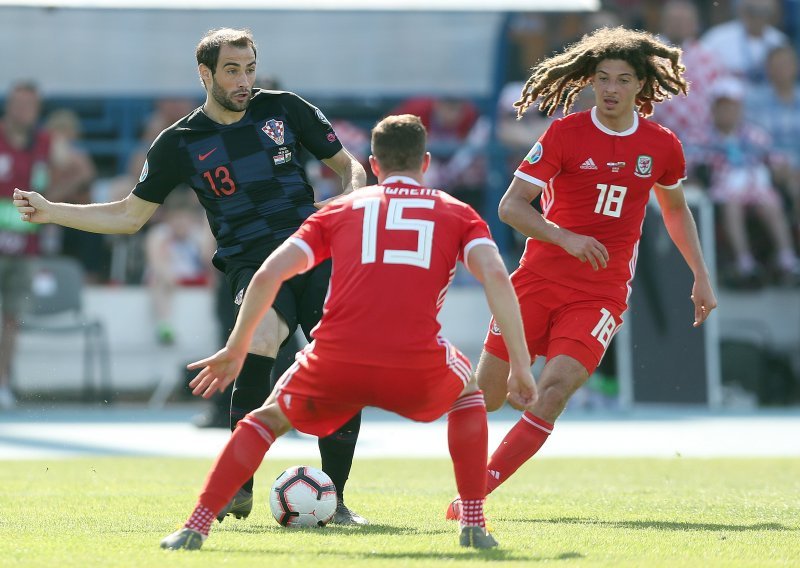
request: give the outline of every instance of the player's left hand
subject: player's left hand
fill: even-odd
[[[694,305],[694,320],[693,327],[698,327],[707,319],[710,314],[717,306],[717,300],[708,278],[700,278],[695,280],[692,290],[691,299]]]
[[[511,369],[509,375],[507,383],[508,392],[506,398],[510,405],[517,410],[524,410],[534,404],[538,398],[538,391],[534,380],[529,368],[525,368],[517,370]]]
[[[246,354],[238,354],[223,346],[217,353],[210,357],[188,364],[187,370],[202,369],[199,373],[189,384],[193,394],[205,398],[210,398],[215,392],[224,390],[240,373]]]

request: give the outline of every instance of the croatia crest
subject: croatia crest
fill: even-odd
[[[269,119],[262,128],[263,132],[278,145],[284,145],[284,125],[283,121],[273,119]]]

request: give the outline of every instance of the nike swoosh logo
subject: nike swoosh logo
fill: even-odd
[[[198,155],[198,159],[201,161],[203,161],[214,152],[215,152],[217,148],[216,147],[204,154],[200,154]]]

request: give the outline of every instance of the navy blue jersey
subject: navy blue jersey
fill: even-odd
[[[213,121],[199,108],[163,131],[150,147],[140,179],[132,194],[153,203],[163,203],[168,194],[179,184],[186,184],[194,190],[205,210],[218,246],[213,263],[223,271],[229,259],[261,263],[270,252],[296,231],[305,219],[315,212],[313,191],[300,161],[300,148],[305,148],[320,160],[330,158],[343,148],[322,111],[293,93],[255,89],[249,107],[240,121],[224,126]]]

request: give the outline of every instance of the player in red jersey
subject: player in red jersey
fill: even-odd
[[[448,414],[448,440],[458,488],[464,502],[460,545],[486,549],[498,544],[485,528],[483,504],[486,489],[487,431],[485,404],[467,358],[439,334],[438,314],[460,259],[482,284],[498,325],[504,330],[508,353],[507,395],[514,405],[529,406],[537,398],[519,308],[509,277],[485,223],[472,208],[440,190],[422,187],[422,178],[431,158],[425,150],[425,129],[418,117],[402,114],[384,119],[373,129],[370,163],[380,185],[362,189],[330,204],[311,217],[262,264],[247,290],[237,323],[224,349],[189,366],[202,370],[192,382],[193,392],[207,397],[231,383],[241,367],[255,329],[283,281],[332,257],[335,265],[321,322],[313,333],[314,338],[280,380],[264,405],[244,418],[212,468],[195,509],[184,527],[162,540],[162,548],[200,549],[214,518],[245,480],[254,473],[273,441],[293,426],[304,432],[323,436],[332,433],[365,406],[376,406],[418,421],[431,421]]]
[[[685,162],[681,144],[670,131],[644,118],[652,114],[654,103],[687,91],[679,49],[666,46],[650,34],[619,28],[601,28],[564,51],[536,65],[516,104],[519,118],[541,96],[539,108],[551,115],[563,101],[566,116],[554,122],[524,158],[498,208],[501,219],[528,237],[526,249],[512,280],[519,298],[529,351],[534,356],[546,356],[547,362],[538,381],[540,396],[535,404],[527,409],[489,460],[488,493],[494,490],[540,449],[572,394],[585,382],[596,367],[622,321],[635,268],[641,229],[651,189],[655,192],[667,231],[695,275],[691,296],[694,306],[694,326],[700,325],[717,305],[701,250],[695,224],[682,190]],[[503,405],[503,375],[508,373],[508,358],[499,329],[492,321],[477,370],[478,383],[485,395],[489,411]],[[574,99],[587,84],[594,89],[596,106],[589,111],[569,114]],[[458,517],[458,499],[448,508],[448,518]],[[541,193],[542,215],[530,203]]]

